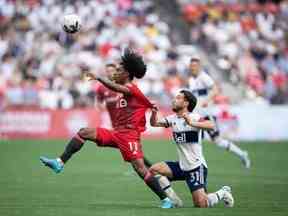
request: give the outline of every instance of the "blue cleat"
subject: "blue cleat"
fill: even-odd
[[[47,166],[52,169],[55,173],[59,173],[63,170],[64,166],[56,159],[49,159],[43,156],[42,157],[41,155],[40,160],[45,166]]]
[[[168,197],[162,200],[161,201],[161,208],[164,209],[173,208],[174,207],[172,202]]]

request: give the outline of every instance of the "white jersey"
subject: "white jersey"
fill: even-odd
[[[189,79],[189,90],[194,94],[198,101],[196,106],[195,111],[198,112],[203,115],[208,114],[209,110],[209,106],[208,108],[203,108],[198,105],[203,101],[206,100],[210,90],[211,90],[215,83],[214,81],[206,72],[202,71],[197,75],[199,76],[195,77],[191,76]]]
[[[179,160],[180,168],[185,171],[189,171],[196,168],[202,164],[207,168],[207,164],[203,155],[202,148],[202,130],[200,129],[189,126],[183,118],[179,117],[175,114],[163,118],[163,122],[164,122],[172,128],[174,141],[176,143]],[[194,121],[200,121],[200,115],[195,113],[190,113],[189,116]]]

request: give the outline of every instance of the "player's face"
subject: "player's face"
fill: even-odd
[[[197,60],[191,60],[190,63],[189,67],[191,72],[192,77],[193,76],[197,76],[199,74],[200,68],[200,62]]]
[[[113,75],[116,71],[116,67],[114,66],[108,65],[110,66],[106,66],[105,71],[107,75],[110,80],[113,80]]]
[[[126,72],[122,65],[118,63],[117,65],[116,63],[116,67],[115,70],[112,75],[112,79],[117,83],[120,84],[124,84],[127,80],[129,77],[129,76],[128,72]]]
[[[172,109],[174,112],[178,112],[185,108],[186,105],[187,107],[187,101],[186,101],[183,93],[180,93],[176,95],[172,102]]]

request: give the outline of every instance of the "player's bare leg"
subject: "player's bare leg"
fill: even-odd
[[[136,175],[135,174],[135,170],[133,169],[134,168],[129,166],[129,170],[128,170],[123,174],[130,176]],[[152,164],[145,156],[143,158],[145,166],[148,168],[149,168],[153,165]]]
[[[157,163],[151,166],[149,169],[155,176],[159,181],[159,183],[161,187],[165,192],[167,196],[171,199],[174,204],[175,207],[183,207],[183,203],[182,200],[181,200],[173,189],[171,185],[171,183],[168,178],[172,178],[172,173],[170,169],[167,165],[166,163],[160,162],[161,163]]]
[[[231,141],[227,140],[220,136],[217,136],[212,139],[218,147],[225,149],[230,152],[234,154],[239,157],[242,162],[246,168],[250,168],[251,164],[251,162],[249,158],[248,152],[243,150],[238,146]]]
[[[164,208],[173,208],[173,205],[169,198],[167,196],[163,189],[161,187],[158,180],[148,169],[145,165],[143,159],[135,159],[130,162],[134,169],[137,173],[144,181],[149,188],[159,197],[162,202],[161,207]]]
[[[193,202],[195,207],[203,208],[207,208],[209,206],[208,203],[208,197],[206,193],[202,187],[201,189],[199,189],[193,192],[192,195]]]
[[[65,150],[64,151],[59,158],[55,159],[50,159],[43,156],[40,157],[40,161],[45,165],[51,168],[55,173],[59,173],[63,170],[64,166],[64,165],[72,156],[74,154],[79,151],[83,146],[86,140],[94,140],[97,134],[97,132],[95,128],[83,128],[78,131],[78,132],[69,142],[66,146]]]

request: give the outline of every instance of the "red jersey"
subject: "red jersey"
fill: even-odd
[[[145,131],[146,119],[145,114],[148,108],[152,108],[152,104],[143,94],[137,86],[137,85],[131,83],[126,85],[129,89],[131,94],[129,95],[125,95],[121,93],[117,93],[109,89],[102,85],[97,91],[98,95],[98,99],[106,102],[106,107],[109,113],[111,119],[112,125],[115,130],[128,129],[132,129],[141,132]]]

